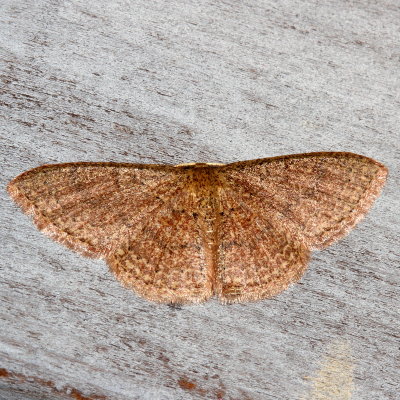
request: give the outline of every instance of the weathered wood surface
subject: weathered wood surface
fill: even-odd
[[[306,399],[398,399],[399,387],[399,169],[400,9],[397,1],[249,1],[102,1],[2,0],[0,7],[0,102],[2,175],[1,196],[1,258],[0,399]],[[385,190],[368,216],[348,237],[324,251],[314,253],[310,267],[301,282],[272,300],[226,306],[213,301],[197,306],[174,307],[151,304],[121,287],[102,261],[84,259],[42,235],[9,199],[4,188],[7,182],[22,171],[46,163],[96,160],[102,161],[179,163],[193,161],[225,162],[293,153],[334,150],[355,152],[375,158],[390,167],[390,176]]]

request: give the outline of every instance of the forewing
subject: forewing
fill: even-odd
[[[142,219],[129,234],[123,244],[112,254],[107,259],[108,264],[119,280],[127,287],[134,290],[138,294],[150,300],[165,303],[188,303],[204,301],[213,294],[213,275],[210,263],[211,257],[205,242],[204,222],[201,217],[195,197],[187,189],[187,185],[183,183],[183,188],[161,208],[151,213],[146,219]]]
[[[282,227],[274,226],[271,222],[269,216],[255,198],[242,187],[232,188],[226,187],[220,190],[220,206],[222,211],[219,216],[218,246],[218,267],[217,272],[216,293],[223,302],[237,302],[249,300],[256,300],[273,296],[287,288],[289,284],[297,281],[303,274],[307,266],[309,251],[302,242],[297,239]]]
[[[259,203],[259,212],[267,213],[273,226],[281,226],[292,235],[302,240],[309,249],[321,249],[342,237],[364,216],[381,190],[386,180],[387,170],[383,165],[369,158],[354,153],[311,153],[286,156],[234,163],[222,168],[227,187],[233,188],[240,187],[254,199],[251,207]]]
[[[8,189],[11,196],[23,209],[26,213],[32,215],[37,226],[56,240],[85,255],[95,257],[102,257],[112,252],[138,223],[160,208],[179,188],[176,168],[166,166],[108,163],[72,163],[42,166],[23,173],[10,182]]]

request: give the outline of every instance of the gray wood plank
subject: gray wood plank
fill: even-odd
[[[0,131],[2,167],[0,197],[1,257],[0,399],[356,399],[397,399],[399,390],[399,155],[399,75],[400,9],[397,1],[232,1],[101,1],[3,0],[0,5]],[[82,258],[42,235],[11,201],[4,188],[8,181],[22,171],[46,163],[81,161],[110,161],[151,163],[224,162],[312,151],[349,151],[374,157],[390,169],[388,184],[369,215],[348,237],[323,251],[314,253],[307,272],[300,282],[272,300],[226,306],[214,301],[194,306],[175,307],[151,304],[121,287],[103,262]]]

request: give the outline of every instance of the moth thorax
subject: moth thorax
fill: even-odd
[[[188,176],[190,184],[190,188],[194,195],[199,199],[207,199],[211,197],[215,197],[217,189],[220,185],[220,181],[217,173],[211,168],[195,168],[188,171]]]

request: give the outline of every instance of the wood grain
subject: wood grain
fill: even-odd
[[[398,397],[399,285],[399,145],[398,54],[400,10],[394,0],[378,2],[255,1],[251,2],[72,1],[68,2],[4,0],[0,6],[0,153],[2,160],[0,264],[1,268],[0,399],[43,399],[251,399],[260,400],[313,398],[335,342],[343,339],[352,355],[348,380],[352,399],[394,400]],[[195,306],[173,307],[149,304],[119,286],[101,260],[86,260],[42,236],[6,195],[6,183],[23,171],[43,164],[79,161],[111,161],[137,163],[227,162],[311,151],[349,151],[377,159],[389,168],[389,181],[367,218],[346,239],[313,255],[308,271],[299,283],[276,298],[250,304],[221,305],[215,301]]]

